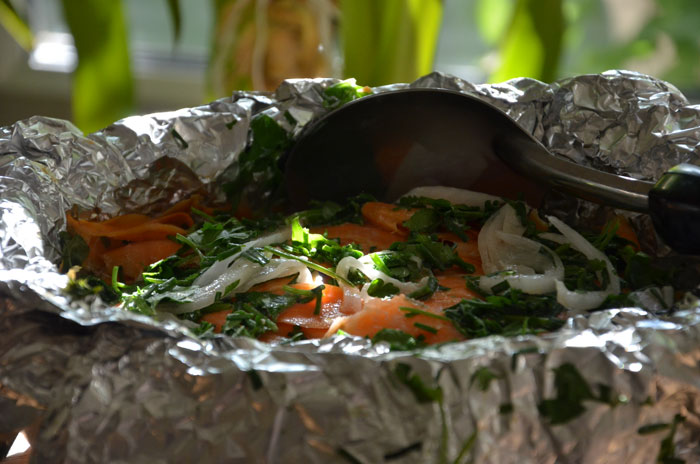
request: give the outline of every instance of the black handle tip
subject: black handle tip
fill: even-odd
[[[689,254],[700,254],[700,167],[687,164],[681,164],[664,173],[649,193],[649,211],[657,232],[669,246],[677,252]]]

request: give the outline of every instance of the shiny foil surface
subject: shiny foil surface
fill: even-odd
[[[84,135],[69,122],[37,116],[0,129],[0,437],[28,430],[35,462],[437,463],[653,463],[663,456],[700,463],[700,306],[691,293],[672,311],[641,294],[645,308],[621,308],[572,317],[560,331],[542,336],[491,337],[429,348],[415,353],[389,352],[388,346],[346,336],[282,345],[225,337],[198,340],[177,319],[154,319],[105,305],[99,298],[73,303],[62,294],[68,278],[58,272],[58,233],[65,229],[65,212],[75,206],[103,218],[125,211],[154,212],[165,198],[174,202],[198,191],[217,196],[216,180],[236,176],[230,167],[250,141],[250,118],[264,112],[293,134],[326,112],[322,91],[337,81],[332,79],[288,80],[273,93],[240,92],[202,107],[126,118],[97,133]],[[700,107],[692,106],[674,86],[633,72],[614,71],[566,79],[549,85],[526,78],[490,85],[475,85],[437,72],[410,83],[375,88],[388,92],[408,86],[450,88],[478,96],[505,111],[557,155],[610,172],[651,180],[679,162],[699,163]],[[560,424],[542,412],[544,407],[572,397],[579,398],[577,416]],[[650,231],[649,221],[637,216],[638,232]],[[691,257],[673,256],[677,263],[692,265]],[[592,207],[580,204],[580,218]],[[157,163],[168,168],[152,174]]]

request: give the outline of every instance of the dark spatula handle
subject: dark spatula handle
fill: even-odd
[[[649,193],[649,213],[652,219],[656,230],[668,245],[678,252],[692,254],[700,254],[700,167],[688,164],[681,164],[672,168],[661,176]]]

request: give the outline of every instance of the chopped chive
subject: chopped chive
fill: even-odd
[[[183,149],[187,149],[189,145],[188,144],[182,136],[174,129],[172,129],[171,132],[172,136],[177,140]]]
[[[307,260],[295,255],[281,251],[281,250],[273,248],[269,246],[265,246],[263,249],[280,257],[291,259],[299,261],[303,263],[308,267],[326,275],[332,278],[342,282],[350,286],[353,286],[352,282],[351,282],[330,269]]]
[[[323,295],[322,291],[325,287],[324,285],[320,285],[320,286],[315,288],[314,291],[316,294],[316,299],[314,311],[314,315],[319,315],[321,310],[322,301],[322,297]]]
[[[490,291],[494,294],[498,294],[503,292],[510,288],[510,284],[507,280],[503,280],[503,281],[491,287]]]
[[[199,248],[192,240],[185,236],[178,233],[175,237],[175,241],[182,244],[189,246],[192,249],[198,254],[201,259],[205,258],[204,257],[203,253],[199,250]]]
[[[237,287],[240,282],[240,280],[237,280],[226,286],[223,294],[223,297],[225,297],[229,294]]]
[[[194,207],[191,207],[190,209],[192,213],[199,216],[208,221],[212,223],[216,223],[217,222],[215,218],[214,218],[210,215]]]
[[[283,286],[284,291],[290,294],[300,296],[306,299],[302,302],[309,302],[312,298],[316,300],[315,304],[314,315],[320,314],[322,303],[323,291],[326,285],[322,284],[309,290],[295,288],[287,285]]]
[[[438,329],[431,326],[427,325],[417,322],[416,321],[413,325],[418,328],[424,330],[433,334],[436,334],[438,331]]]
[[[112,270],[112,274],[111,279],[112,287],[115,292],[119,294],[121,294],[121,288],[125,288],[125,284],[118,282],[118,278],[119,266],[114,266]]]

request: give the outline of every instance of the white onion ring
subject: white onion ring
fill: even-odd
[[[424,277],[417,282],[402,282],[394,278],[389,276],[375,268],[371,259],[371,255],[365,255],[359,259],[349,256],[341,259],[336,268],[336,273],[347,280],[350,269],[357,269],[371,280],[381,279],[386,283],[390,283],[394,285],[399,289],[400,293],[409,294],[414,292],[422,288],[427,284],[429,277]],[[363,288],[362,296],[366,297],[366,289]],[[341,281],[340,284],[344,289],[347,285]]]
[[[577,232],[556,217],[550,216],[547,218],[550,223],[559,230],[573,248],[580,252],[590,260],[601,260],[605,263],[609,278],[608,286],[604,289],[599,291],[583,292],[571,291],[567,289],[563,282],[557,282],[557,301],[568,309],[575,311],[584,311],[597,308],[609,295],[620,294],[620,280],[612,264],[606,255],[595,247]]]
[[[259,247],[274,244],[281,243],[291,238],[291,225],[267,235],[265,235],[241,245],[241,250],[226,259],[218,261],[213,264],[203,273],[194,280],[193,285],[195,285],[203,287],[215,281],[220,275],[224,274],[234,261],[238,259],[242,253],[253,247]]]
[[[279,258],[281,259],[271,259],[269,263],[263,266],[245,259],[238,260],[222,274],[212,282],[204,286],[194,286],[185,288],[179,291],[169,292],[167,296],[176,301],[186,301],[182,303],[166,303],[158,306],[158,310],[177,314],[181,314],[194,311],[208,306],[216,302],[216,293],[223,293],[226,287],[239,280],[238,286],[232,290],[232,294],[245,292],[255,285],[275,278],[299,274],[296,282],[303,283],[313,282],[312,276],[305,264],[299,261]]]
[[[441,186],[425,186],[414,188],[401,197],[424,197],[434,199],[441,199],[446,200],[455,205],[463,205],[484,208],[486,201],[502,201],[501,198],[487,194],[463,189]]]
[[[522,236],[525,228],[520,221],[514,208],[506,204],[488,220],[480,232],[478,239],[478,245],[484,271],[490,274],[506,271],[512,271],[507,273],[483,276],[479,279],[479,285],[482,290],[490,293],[492,287],[504,281],[508,282],[510,286],[529,294],[542,294],[554,292],[556,287],[556,281],[564,278],[564,267],[559,256],[547,247],[535,241]]]

